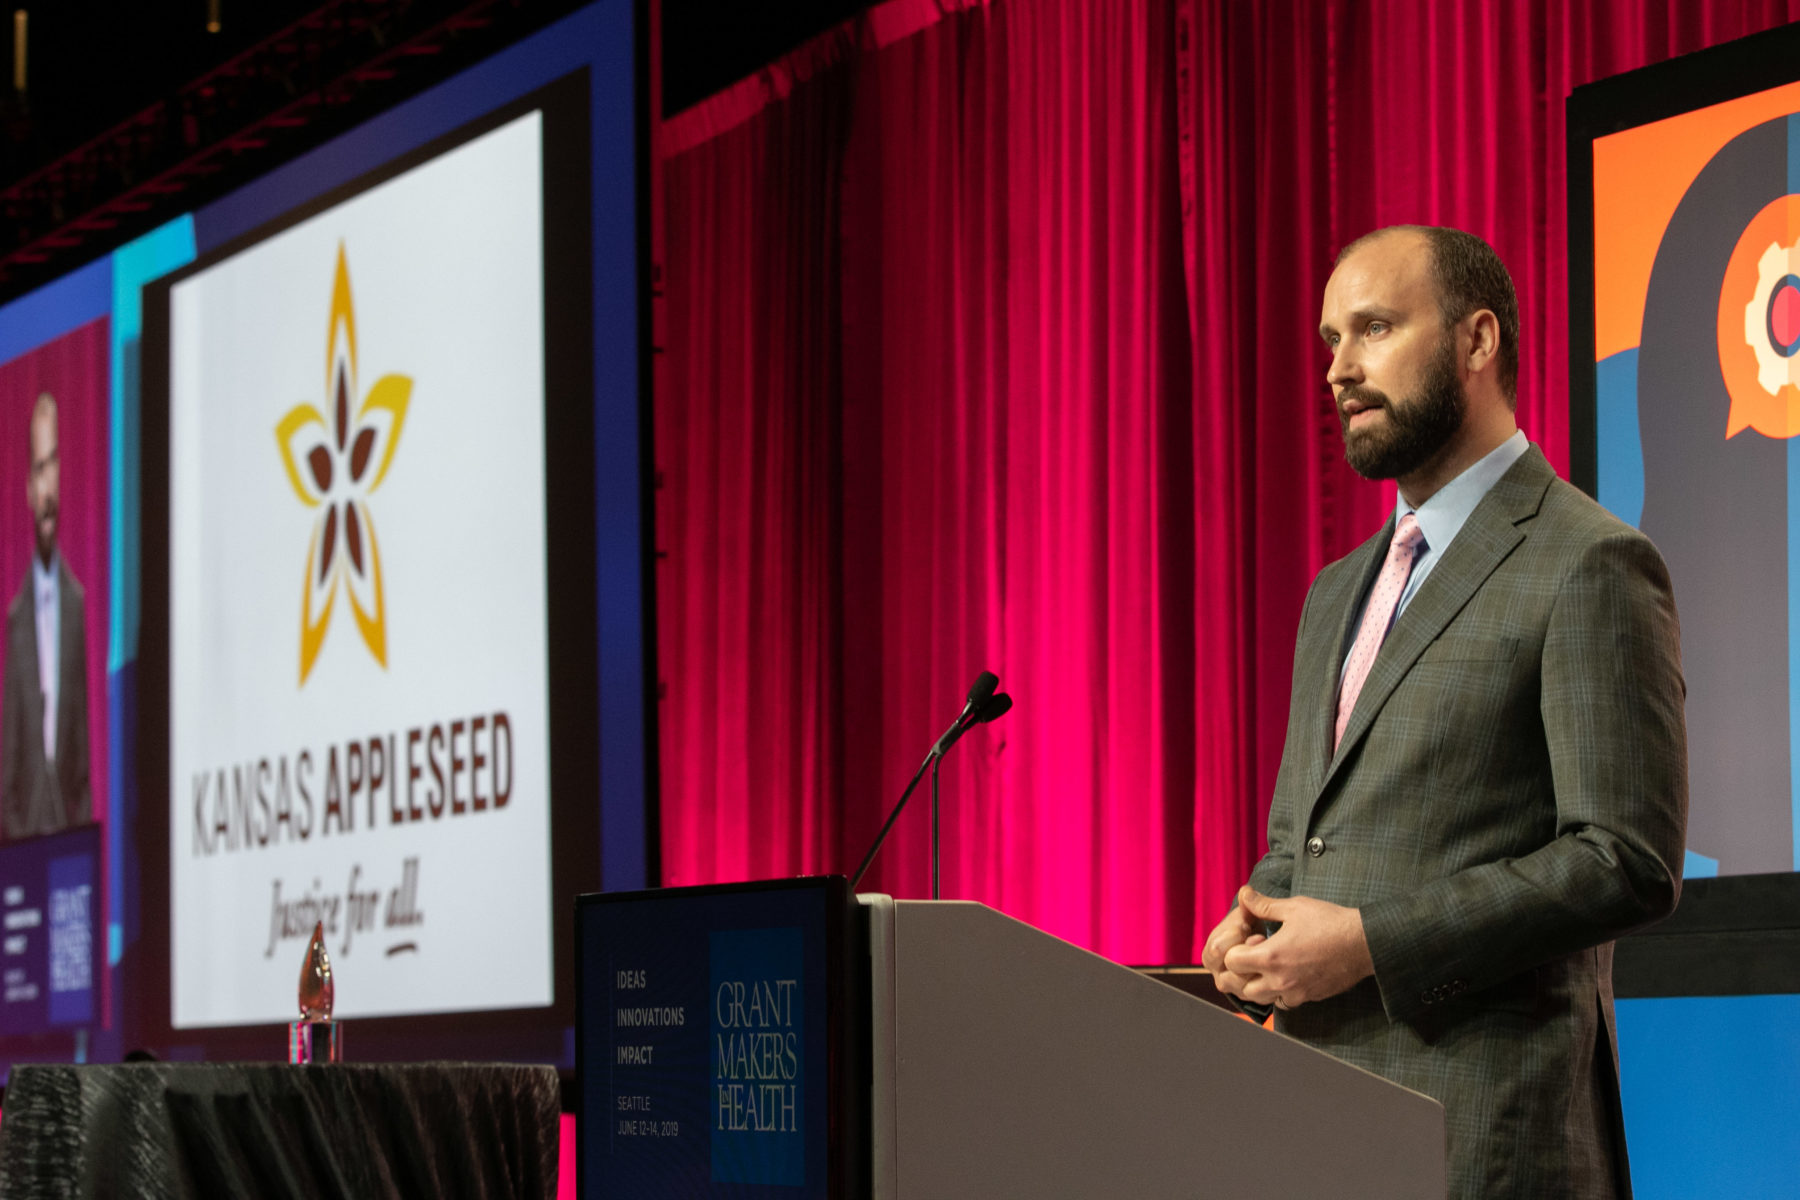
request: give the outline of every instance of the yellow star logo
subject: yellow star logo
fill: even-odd
[[[299,403],[277,424],[276,435],[289,483],[304,505],[319,510],[307,551],[302,606],[299,680],[303,686],[320,652],[340,587],[347,591],[359,633],[375,660],[386,668],[386,625],[379,550],[368,500],[385,479],[398,444],[413,387],[410,376],[386,374],[371,385],[352,418],[352,399],[357,393],[357,352],[355,318],[345,248],[340,241],[330,310],[324,393],[330,421],[312,404]]]

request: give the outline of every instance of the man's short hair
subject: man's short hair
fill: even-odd
[[[1516,406],[1519,360],[1520,320],[1516,292],[1508,271],[1490,245],[1476,235],[1452,228],[1415,225],[1398,225],[1376,230],[1351,242],[1337,257],[1339,263],[1367,242],[1394,232],[1409,231],[1424,235],[1432,251],[1432,277],[1437,289],[1440,311],[1446,327],[1453,326],[1480,309],[1494,312],[1499,326],[1498,381],[1510,405]]]

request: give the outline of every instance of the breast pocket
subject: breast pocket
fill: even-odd
[[[1538,677],[1517,636],[1481,637],[1442,637],[1419,655],[1395,697],[1404,696],[1409,728],[1405,730],[1429,761],[1433,785],[1448,797],[1462,794],[1472,787],[1492,787],[1496,779],[1514,769],[1522,731],[1540,723]]]
[[[1429,669],[1465,666],[1477,671],[1480,664],[1494,665],[1510,663],[1518,654],[1520,639],[1516,636],[1482,637],[1463,634],[1442,636],[1429,645],[1420,655],[1414,667]]]

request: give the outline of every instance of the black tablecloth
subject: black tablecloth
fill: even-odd
[[[0,1122],[0,1195],[9,1200],[43,1197],[174,1197],[317,1198],[460,1197],[476,1200],[547,1200],[557,1189],[559,1110],[558,1078],[551,1067],[430,1063],[295,1067],[278,1064],[133,1064],[110,1066],[22,1065],[13,1069]]]

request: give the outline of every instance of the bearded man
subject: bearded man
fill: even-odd
[[[31,412],[27,445],[31,455],[25,495],[34,533],[32,563],[8,610],[4,694],[0,707],[0,814],[7,840],[47,833],[92,820],[83,589],[62,559],[57,538],[60,516],[60,454],[56,402],[48,392],[39,396]]]
[[[1511,278],[1486,242],[1455,230],[1400,226],[1370,234],[1344,250],[1325,289],[1320,323],[1349,463],[1364,476],[1398,481],[1395,516],[1359,550],[1324,569],[1311,587],[1298,630],[1290,718],[1268,826],[1269,849],[1202,952],[1220,988],[1257,1013],[1275,1009],[1275,1028],[1440,1101],[1446,1106],[1449,1195],[1460,1198],[1628,1196],[1630,1190],[1620,1109],[1611,981],[1612,940],[1671,911],[1678,897],[1687,805],[1684,698],[1676,614],[1665,564],[1649,541],[1560,479],[1515,424],[1519,320]]]

